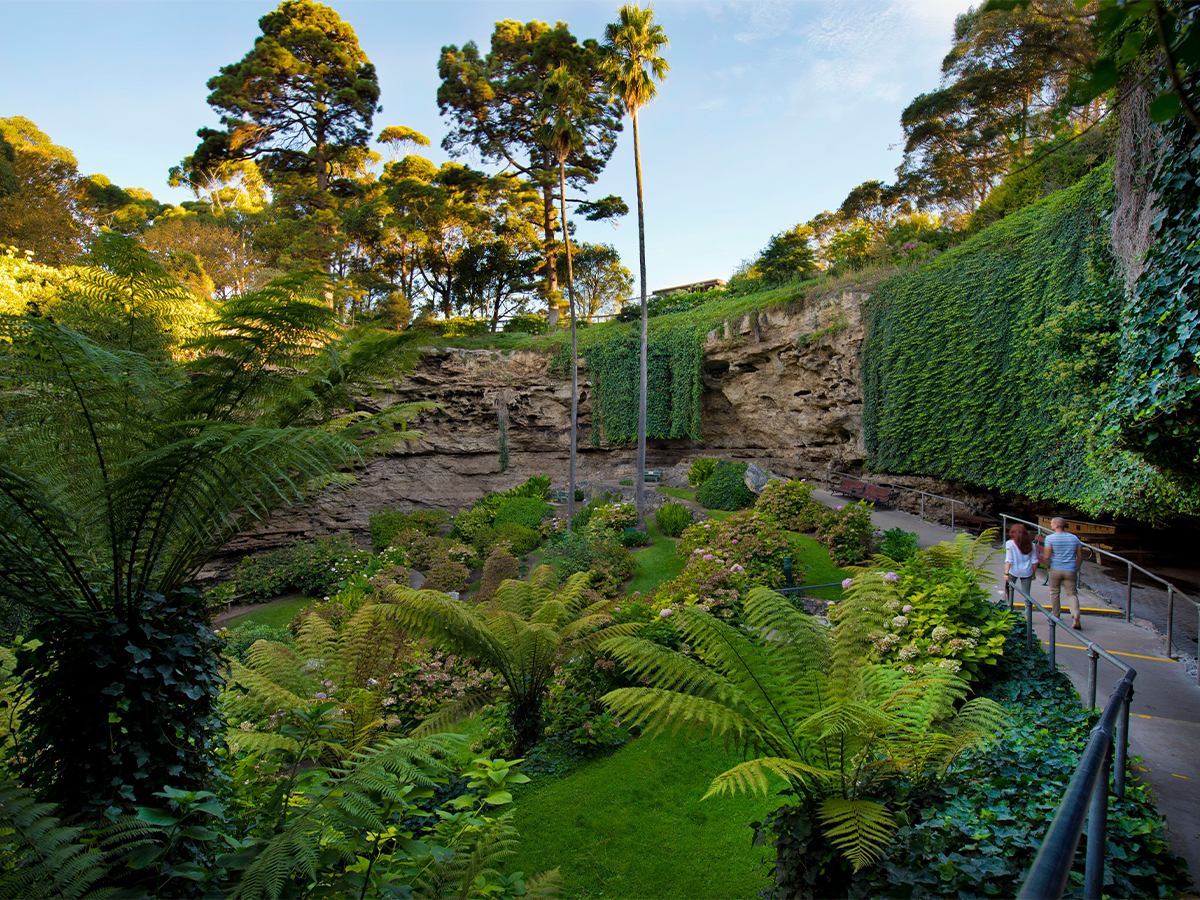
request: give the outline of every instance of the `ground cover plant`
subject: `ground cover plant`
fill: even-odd
[[[284,548],[245,558],[235,566],[228,579],[209,593],[209,602],[223,602],[234,598],[243,602],[273,599],[281,594],[294,592],[311,596],[326,597],[335,592],[339,582],[362,568],[368,556],[356,548],[348,536],[307,540],[299,539]]]
[[[747,463],[736,463],[721,461],[709,477],[696,490],[696,501],[706,508],[729,511],[744,509],[754,504],[757,496],[745,486],[743,477],[748,467]]]

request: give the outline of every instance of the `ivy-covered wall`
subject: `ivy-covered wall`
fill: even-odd
[[[863,350],[864,440],[871,470],[923,474],[1044,499],[1056,499],[1087,507],[1106,492],[1101,473],[1089,460],[1087,416],[1078,414],[1081,374],[1071,369],[1094,365],[1096,346],[1103,347],[1110,312],[1121,306],[1103,220],[1111,199],[1111,171],[1106,165],[1071,187],[996,223],[919,270],[884,282],[870,299],[866,313],[867,334]],[[1067,309],[1079,314],[1064,319]]]

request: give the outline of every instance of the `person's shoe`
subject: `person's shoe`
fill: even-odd
[[[1072,628],[1078,631],[1082,631],[1082,625],[1080,619],[1073,620]]]

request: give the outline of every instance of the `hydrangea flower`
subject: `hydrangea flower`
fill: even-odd
[[[737,544],[738,542],[738,540],[737,539],[733,539],[732,542],[733,544]]]
[[[950,638],[950,631],[944,626],[940,625],[935,627],[932,633],[933,640],[938,641],[942,641]]]
[[[914,644],[910,644],[900,649],[898,655],[903,660],[909,660],[915,658],[919,653],[918,647]]]
[[[327,699],[327,694],[323,692],[318,692],[314,695],[316,699],[325,700]]]
[[[669,617],[673,614],[673,610],[669,608],[665,608],[660,611],[659,615],[661,618],[665,618]]]
[[[890,599],[884,603],[885,608],[891,611],[899,610],[901,605],[899,601],[894,599]]]
[[[844,579],[841,585],[844,589],[850,589],[852,582],[852,578]]]
[[[713,554],[707,553],[702,556],[703,560],[707,561],[712,560],[715,558]]]
[[[894,572],[887,572],[883,577],[885,581],[893,583],[900,581],[900,576]]]
[[[842,511],[844,507],[840,505],[836,508],[836,511]]]
[[[902,671],[906,674],[911,675],[917,675],[917,669],[915,665],[907,664],[902,667]]]
[[[961,668],[961,664],[957,660],[947,659],[942,659],[938,665],[941,668],[949,671],[953,674],[957,674]]]
[[[892,623],[893,627],[898,628],[903,628],[909,623],[909,619],[902,615],[893,618]]]
[[[705,529],[710,529],[712,525],[706,524],[704,526]]]
[[[745,571],[743,566],[736,563],[731,567],[731,571],[738,573],[742,573]]]
[[[904,613],[908,613],[913,610],[913,606],[911,604],[907,604],[903,606],[902,611]]]

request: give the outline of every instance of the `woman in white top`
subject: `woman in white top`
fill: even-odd
[[[1031,591],[1031,586],[1039,561],[1033,542],[1026,528],[1021,523],[1016,523],[1010,527],[1009,538],[1005,546],[1005,581],[1015,578],[1020,580],[1021,586],[1027,593]]]

